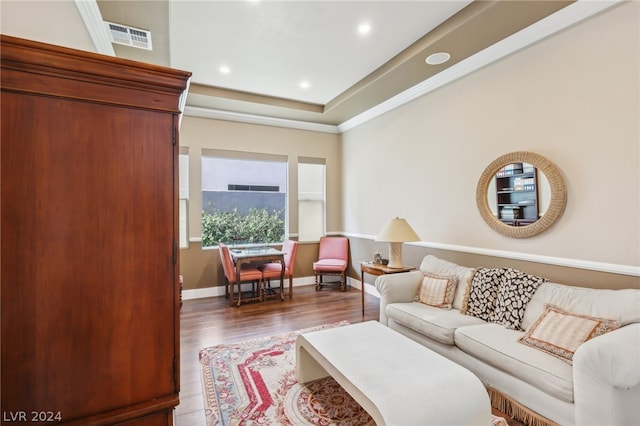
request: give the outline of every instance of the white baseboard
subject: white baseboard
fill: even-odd
[[[365,283],[365,288],[364,290],[366,294],[370,294],[376,297],[380,298],[380,295],[373,284]],[[348,282],[350,286],[356,288],[360,290],[362,290],[362,282],[359,280],[349,277],[348,278]]]
[[[211,287],[194,289],[187,289],[182,291],[182,299],[187,300],[205,298],[211,297],[224,296],[225,292],[224,286],[219,286],[215,287]]]
[[[224,286],[215,286],[217,287],[212,287],[193,289],[188,289],[182,291],[182,300],[188,300],[212,297],[224,296],[225,292]],[[298,287],[310,285],[315,285],[315,279],[313,276],[294,278],[293,285],[294,287]],[[362,289],[361,281],[350,277],[346,278],[350,286],[360,290]],[[365,283],[365,292],[380,298],[379,294],[373,285]]]
[[[214,286],[216,287],[211,287],[192,289],[187,289],[183,290],[182,295],[182,300],[187,300],[221,296],[225,296],[225,290],[224,286]],[[303,286],[308,285],[315,285],[315,281],[314,277],[301,277],[299,278],[294,278],[293,285],[295,287]],[[288,286],[288,281],[285,281],[285,287]]]

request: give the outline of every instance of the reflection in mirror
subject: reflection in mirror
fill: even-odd
[[[513,152],[502,156],[491,163],[484,171],[478,183],[476,194],[476,201],[483,219],[495,230],[503,235],[516,238],[526,238],[539,234],[551,226],[563,212],[566,202],[566,186],[558,168],[542,156],[528,152]]]
[[[500,219],[505,223],[512,226],[525,226],[536,221],[538,218],[543,216],[549,207],[551,195],[551,188],[548,180],[543,172],[529,164],[523,162],[523,174],[507,174],[509,170],[518,170],[516,163],[511,163],[494,175],[489,183],[487,194],[487,201],[492,213],[495,217]],[[521,213],[519,218],[510,218],[521,220],[514,221],[507,217],[503,217],[500,213],[502,209],[498,200],[499,196],[498,193],[502,192],[502,197],[505,198],[508,192],[514,190],[515,184],[501,185],[503,191],[498,191],[497,181],[504,182],[506,176],[511,176],[515,179],[529,178],[533,179],[532,183],[534,188],[529,191],[516,192],[517,211]],[[503,216],[509,216],[508,213]]]

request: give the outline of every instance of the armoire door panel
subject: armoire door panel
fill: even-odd
[[[2,200],[11,200],[11,208],[2,208],[2,230],[10,226],[19,230],[15,237],[2,240],[2,347],[12,347],[9,360],[3,355],[3,380],[13,381],[11,375],[17,373],[32,399],[16,409],[33,410],[53,410],[86,415],[174,393],[174,339],[166,336],[174,327],[175,318],[162,313],[174,311],[173,253],[174,231],[172,227],[174,210],[173,187],[173,145],[165,136],[173,123],[173,115],[29,95],[16,102],[14,93],[2,93],[3,133],[8,119],[21,129],[11,142],[2,144]],[[30,310],[29,321],[13,324],[10,305],[14,302]],[[52,114],[51,110],[73,118],[82,125],[72,126]],[[5,370],[5,362],[14,367]]]

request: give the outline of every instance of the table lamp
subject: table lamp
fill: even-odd
[[[375,241],[390,242],[389,253],[389,262],[387,266],[389,268],[403,268],[402,257],[402,242],[419,241],[420,239],[418,236],[408,223],[403,219],[397,217],[388,221],[387,223],[376,237]]]

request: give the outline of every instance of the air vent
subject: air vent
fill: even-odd
[[[152,50],[152,43],[150,31],[140,29],[120,24],[105,21],[105,24],[110,35],[110,38],[113,43],[139,48],[147,50]]]

